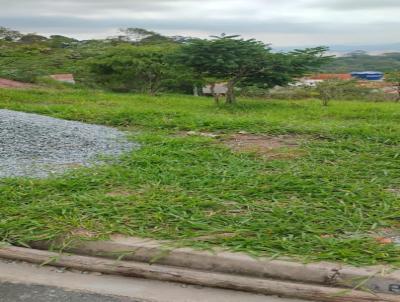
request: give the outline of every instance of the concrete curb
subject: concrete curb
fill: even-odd
[[[310,284],[317,284],[327,286],[333,286],[345,288],[356,288],[384,294],[399,295],[400,302],[400,271],[387,266],[380,266],[361,268],[325,262],[305,264],[290,261],[263,259],[257,259],[241,253],[197,251],[189,248],[175,248],[168,247],[168,242],[164,242],[128,237],[114,236],[108,241],[80,241],[64,249],[64,251],[77,254],[123,260],[165,265],[203,271],[259,278],[265,278]],[[56,244],[48,242],[36,242],[32,247],[44,250],[61,248]]]
[[[44,265],[49,265],[102,273],[122,276],[183,283],[218,288],[228,289],[259,294],[279,296],[290,298],[304,299],[323,302],[399,302],[399,297],[394,295],[380,294],[373,293],[357,290],[351,290],[342,288],[291,282],[235,275],[209,272],[154,264],[153,265],[139,262],[115,260],[97,257],[74,255],[10,246],[0,247],[0,257],[4,258],[29,262]]]

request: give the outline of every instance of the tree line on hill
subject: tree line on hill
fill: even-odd
[[[321,72],[332,73],[348,73],[356,71],[365,71],[374,70],[384,72],[391,72],[400,70],[400,52],[395,52],[378,55],[370,55],[364,51],[356,51],[347,54],[341,57],[337,57],[329,62],[321,68]]]
[[[119,35],[101,40],[86,40],[82,41],[59,35],[47,37],[32,33],[24,34],[8,28],[0,27],[0,77],[30,82],[34,82],[44,76],[57,73],[73,73],[80,84],[89,87],[97,87],[124,92],[135,92],[155,94],[161,91],[192,93],[193,88],[221,82],[226,83],[227,88],[226,99],[227,103],[234,103],[236,87],[255,87],[266,89],[279,85],[286,85],[296,78],[318,70],[333,59],[325,54],[327,47],[319,47],[296,50],[284,53],[274,53],[269,46],[262,42],[252,39],[244,39],[239,36],[230,36],[224,35],[203,39],[180,36],[171,37],[140,28],[129,28],[121,30]]]
[[[235,87],[242,87],[242,91],[265,91],[277,85],[284,86],[296,78],[313,71],[346,72],[357,70],[374,69],[378,64],[380,70],[397,71],[386,74],[388,80],[398,87],[398,100],[400,96],[400,54],[394,53],[381,56],[371,56],[361,50],[339,58],[334,58],[324,55],[327,48],[319,47],[282,53],[273,53],[268,45],[254,39],[246,40],[239,37],[223,35],[209,39],[200,39],[181,36],[168,37],[158,33],[138,28],[129,28],[121,30],[119,35],[102,40],[86,40],[82,41],[59,35],[47,37],[31,33],[23,34],[16,30],[0,27],[0,77],[30,82],[40,81],[41,77],[56,73],[73,73],[82,86],[104,88],[116,91],[129,91],[155,94],[160,91],[191,93],[194,87],[201,87],[207,84],[212,88],[216,82],[224,82],[228,89],[226,96],[228,104],[235,102]],[[339,83],[330,83],[325,90],[348,91],[349,84]],[[350,95],[360,88],[352,88]],[[365,88],[361,94],[366,94]]]

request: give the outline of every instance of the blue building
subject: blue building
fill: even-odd
[[[373,71],[365,71],[363,72],[352,72],[351,75],[354,79],[355,78],[362,80],[377,81],[384,79],[383,78],[385,73]]]

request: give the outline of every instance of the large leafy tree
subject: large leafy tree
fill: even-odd
[[[147,46],[141,46],[121,45],[121,46],[108,50],[103,54],[94,58],[90,63],[90,68],[95,77],[96,82],[108,88],[118,91],[131,91],[147,93],[154,95],[163,87],[163,83],[171,77],[171,67],[168,61],[168,54],[174,50],[173,47]]]
[[[182,51],[180,58],[184,64],[195,71],[199,77],[204,79],[209,78],[227,82],[227,88],[226,103],[235,103],[235,86],[257,85],[265,87],[271,87],[277,85],[283,85],[289,82],[296,76],[300,76],[306,73],[313,67],[319,66],[327,61],[323,54],[327,49],[323,47],[302,50],[298,50],[287,54],[279,53],[272,53],[270,47],[262,42],[251,39],[248,40],[240,38],[240,36],[229,36],[223,35],[209,40],[203,39],[194,39],[184,45]]]

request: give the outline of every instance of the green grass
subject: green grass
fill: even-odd
[[[400,105],[393,103],[335,102],[325,109],[316,101],[275,101],[241,100],[237,106],[215,106],[211,99],[172,95],[156,97],[71,90],[59,91],[44,90],[30,91],[0,90],[0,108],[5,108],[118,127],[130,131],[134,139],[141,142],[142,148],[106,165],[89,169],[81,169],[59,177],[43,180],[21,179],[8,179],[0,181],[0,239],[22,245],[34,240],[55,238],[82,229],[95,232],[100,239],[114,233],[162,239],[172,239],[182,244],[205,248],[221,246],[258,255],[298,257],[309,260],[319,259],[340,261],[355,264],[400,263],[399,248],[379,243],[367,234],[382,228],[398,229],[400,225],[400,198],[387,189],[400,189]],[[305,140],[298,149],[300,156],[291,158],[264,158],[252,153],[235,153],[215,139],[196,136],[181,136],[179,132],[188,130],[216,132],[228,135],[242,131],[275,134],[297,134]]]

